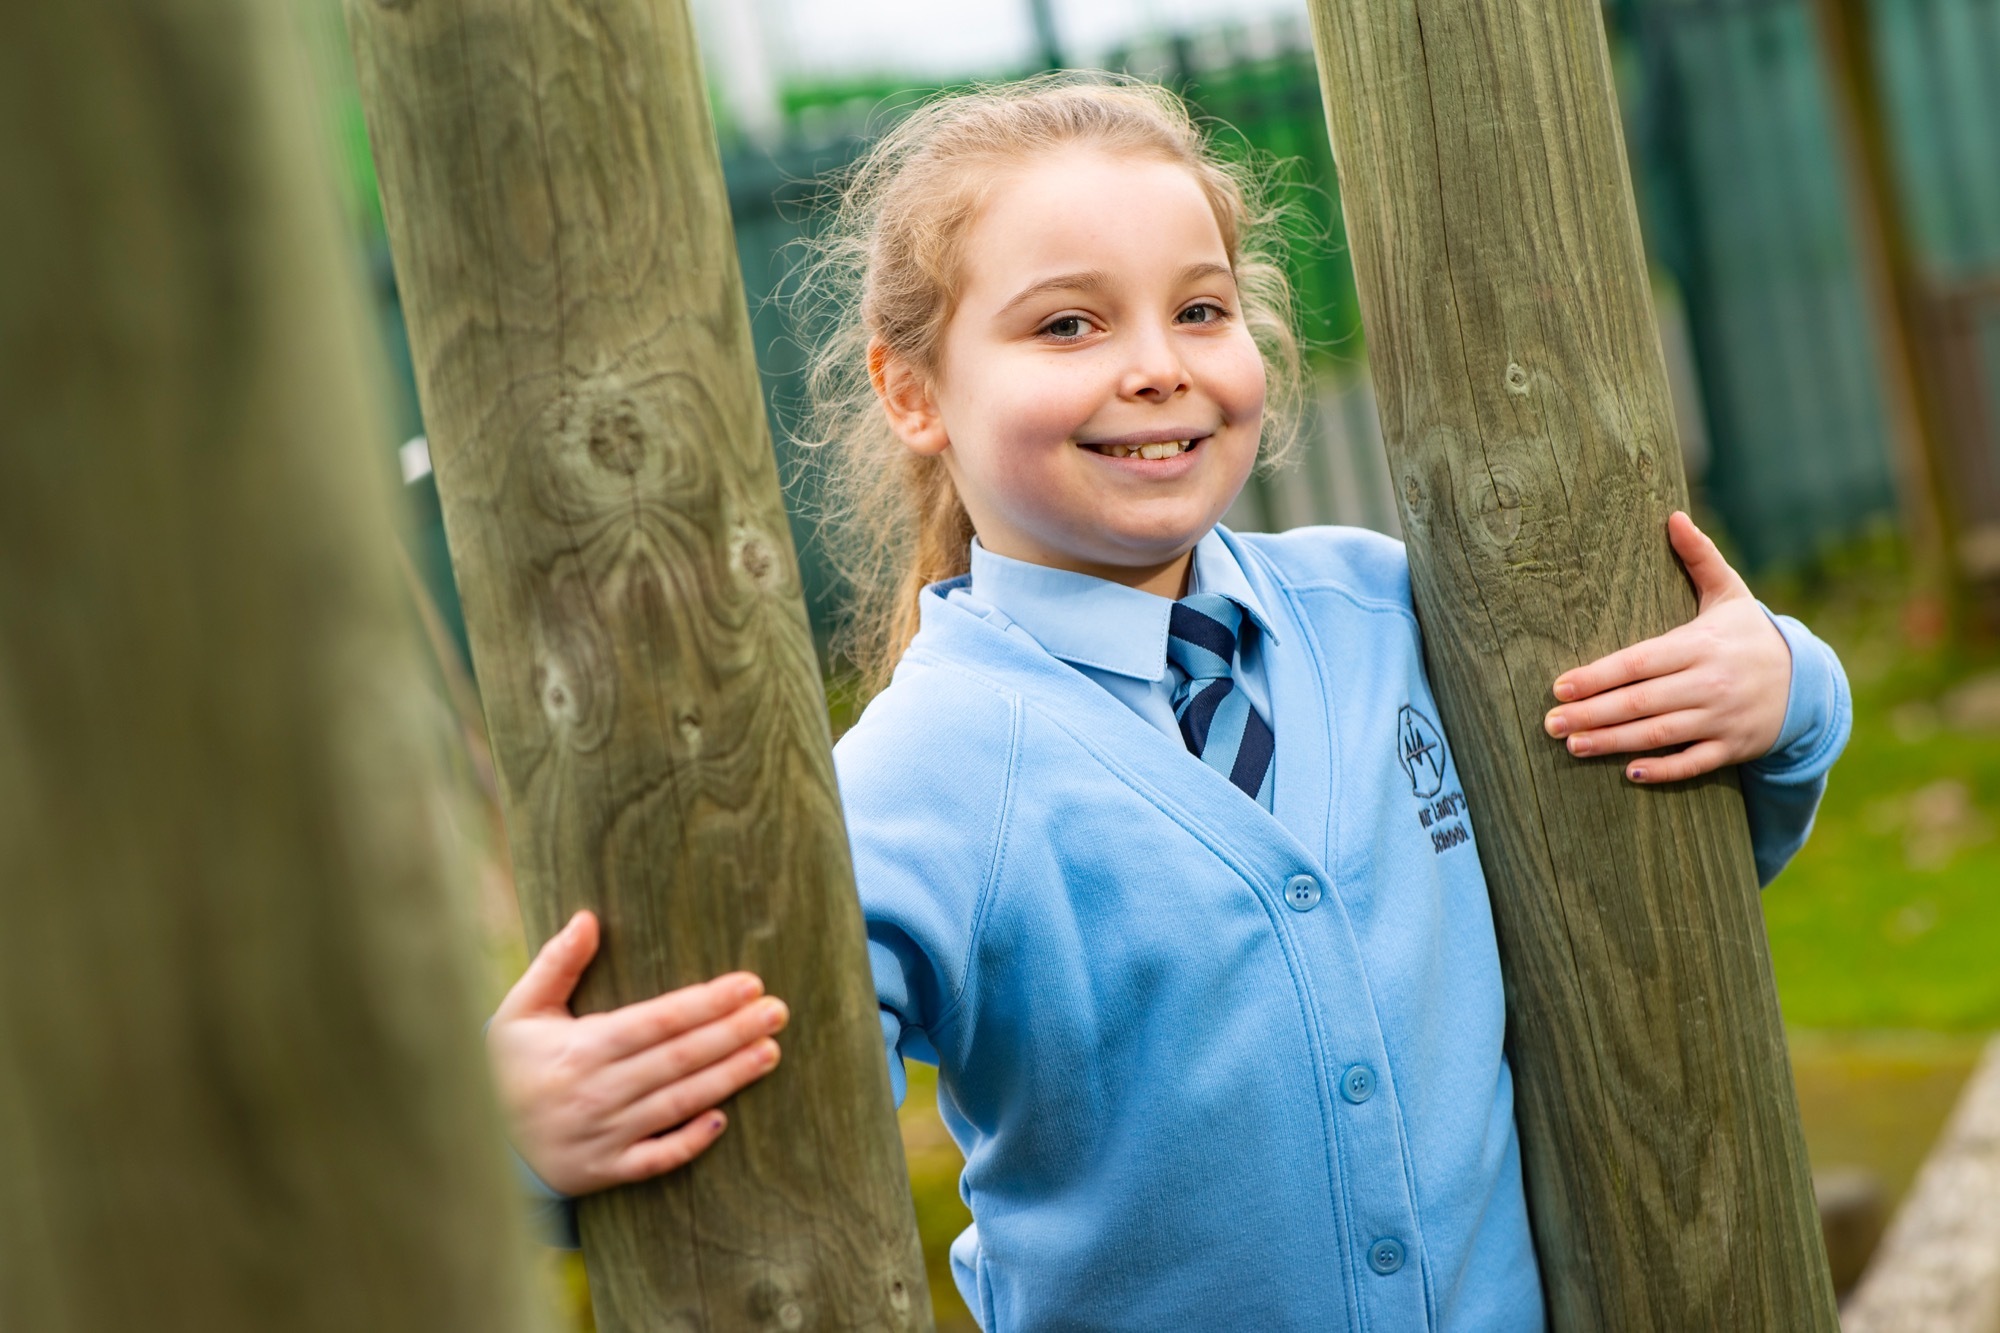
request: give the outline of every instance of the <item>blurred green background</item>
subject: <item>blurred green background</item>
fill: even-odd
[[[1938,425],[1924,454],[1941,478],[1942,503],[1906,482],[1913,441],[1899,423],[1857,201],[1868,178],[1838,127],[1842,92],[1806,0],[1611,0],[1604,9],[1686,458],[1702,519],[1772,607],[1799,615],[1839,650],[1855,689],[1856,725],[1809,844],[1762,899],[1814,1168],[1867,1170],[1891,1202],[1907,1185],[2000,1012],[2000,656],[1993,634],[2000,564],[2000,79],[2000,7],[1991,0],[1866,0],[1864,46],[1880,99],[1872,114],[1890,165],[1882,202],[1907,236],[1901,330],[1917,350]],[[785,302],[794,241],[811,229],[818,180],[847,161],[898,112],[935,89],[1060,63],[1070,37],[1095,32],[1087,61],[1178,87],[1211,122],[1224,151],[1262,160],[1278,188],[1313,380],[1302,461],[1249,489],[1228,520],[1247,529],[1342,521],[1397,532],[1302,2],[1252,0],[1147,8],[1120,33],[1081,0],[1021,4],[1030,39],[973,67],[744,59],[747,19],[814,1],[696,2],[711,51],[711,89],[778,456],[794,482],[795,528],[821,643],[839,614],[839,584],[806,520],[814,488],[794,441],[802,357]],[[375,286],[384,345],[397,372],[399,429],[415,562],[442,622],[441,654],[463,654],[463,640],[366,144],[335,3],[292,0],[313,48],[336,181]],[[960,1157],[936,1116],[934,1075],[914,1068],[902,1122],[940,1328],[972,1327],[949,1279],[945,1248],[969,1219],[956,1191]],[[502,850],[491,836],[484,849],[498,988],[523,961]],[[575,1259],[551,1255],[552,1297],[575,1328],[588,1326],[588,1294]],[[1949,533],[1941,568],[1908,540],[1913,516]],[[856,702],[829,657],[837,729]]]

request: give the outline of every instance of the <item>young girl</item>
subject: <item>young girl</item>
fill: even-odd
[[[1426,676],[1402,546],[1370,532],[1327,528],[1256,537],[1216,526],[1251,471],[1296,375],[1280,272],[1261,256],[1244,176],[1214,159],[1172,95],[1135,84],[1047,80],[938,101],[905,120],[867,159],[849,187],[837,244],[817,273],[858,280],[856,321],[825,348],[816,382],[861,495],[888,515],[868,538],[901,579],[872,609],[891,679],[836,751],[893,1080],[901,1099],[905,1056],[938,1065],[941,1114],[967,1157],[961,1187],[976,1220],[952,1248],[959,1288],[985,1328],[1533,1330],[1544,1322],[1515,1136],[1494,928],[1470,836],[1432,838],[1418,807],[1473,827]],[[1849,719],[1844,679],[1832,654],[1796,622],[1769,616],[1683,514],[1667,532],[1702,594],[1694,623],[1561,677],[1546,728],[1577,756],[1684,747],[1628,765],[1633,782],[1670,782],[1738,762],[1765,880],[1800,846]],[[736,976],[611,1014],[572,1020],[563,1004],[595,941],[582,917],[546,947],[491,1026],[492,1053],[523,1157],[555,1188],[570,1194],[665,1170],[713,1141],[720,1113],[696,1115],[774,1063],[782,1007]]]

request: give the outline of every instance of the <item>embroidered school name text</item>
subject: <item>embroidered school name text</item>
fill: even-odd
[[[1440,796],[1418,808],[1417,815],[1420,823],[1429,833],[1435,855],[1470,841],[1470,832],[1460,819],[1466,808],[1466,801],[1462,793],[1454,791]]]

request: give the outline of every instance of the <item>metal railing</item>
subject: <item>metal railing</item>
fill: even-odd
[[[1821,42],[1808,0],[1615,0],[1610,13],[1637,56],[1628,121],[1651,247],[1684,292],[1714,450],[1709,494],[1752,565],[1798,565],[1896,506],[1874,332],[1857,257]],[[1925,313],[1914,331],[1946,397],[1948,485],[1969,573],[2000,574],[2000,432],[1993,409],[2000,380],[2000,307],[1991,294],[2000,268],[2000,10],[2000,0],[1870,0],[1868,43],[1885,96],[1898,199],[1923,275]]]

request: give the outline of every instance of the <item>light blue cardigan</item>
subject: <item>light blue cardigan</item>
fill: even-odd
[[[1226,536],[1284,645],[1266,664],[1279,737],[1276,818],[1030,637],[926,593],[920,633],[889,686],[835,750],[898,1100],[904,1055],[940,1066],[940,1110],[967,1159],[961,1187],[976,1221],[952,1249],[957,1282],[988,1333],[1027,1329],[1541,1329],[1543,1309],[1522,1191],[1493,922],[1455,764],[1407,758],[1439,735],[1400,543],[1355,530],[1309,529],[1277,536]],[[1765,878],[1800,844],[1847,725],[1846,685],[1832,654],[1795,623],[1778,618],[1795,655],[1793,705],[1778,751],[1743,774]]]

